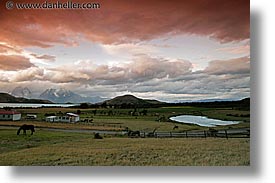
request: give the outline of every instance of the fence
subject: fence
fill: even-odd
[[[85,123],[81,122],[81,124],[86,124],[92,126],[97,126],[108,127],[119,128],[123,129],[127,129],[127,127],[122,125],[117,125],[107,124],[101,123],[103,124],[97,123]]]
[[[153,137],[158,138],[205,138],[209,137],[220,138],[250,138],[250,130],[248,129],[230,129],[226,130],[208,131],[195,131],[175,132],[158,132],[152,133],[144,132],[140,132],[140,137],[147,138]]]

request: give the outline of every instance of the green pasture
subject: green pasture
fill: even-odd
[[[229,108],[209,108],[182,106],[180,107],[164,107],[160,108],[138,109],[102,109],[104,108],[96,109],[87,109],[65,108],[50,108],[28,109],[17,109],[23,114],[23,118],[28,114],[37,114],[38,118],[35,122],[45,122],[45,114],[53,114],[71,112],[81,112],[80,116],[82,120],[85,119],[93,119],[92,123],[86,124],[88,123],[81,122],[75,125],[76,128],[78,124],[83,128],[87,128],[87,126],[93,126],[94,130],[98,125],[99,129],[105,129],[101,126],[105,126],[106,129],[111,127],[115,130],[119,130],[127,127],[130,129],[134,130],[151,131],[157,128],[157,131],[172,131],[174,126],[177,125],[179,128],[175,131],[196,130],[202,130],[206,128],[195,125],[176,123],[168,119],[171,118],[169,117],[183,114],[196,115],[201,115],[216,119],[240,121],[242,123],[235,125],[230,126],[235,128],[244,127],[250,127],[250,122],[249,111],[242,111]],[[147,111],[146,115],[139,113],[146,109]],[[71,126],[63,123],[63,126],[71,128]],[[217,128],[228,128],[229,126],[219,127]],[[135,116],[130,114],[135,111]]]

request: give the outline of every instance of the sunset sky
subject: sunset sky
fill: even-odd
[[[104,1],[95,1],[101,4],[101,9],[77,10],[6,10],[5,1],[1,1],[0,20],[0,92],[10,92],[17,86],[28,87],[37,96],[48,88],[65,88],[84,96],[99,96],[109,98],[125,94],[132,94],[138,97],[155,99],[173,102],[177,101],[209,99],[239,99],[250,96],[250,21],[250,13],[249,0],[181,0],[177,1],[159,0],[108,0]]]

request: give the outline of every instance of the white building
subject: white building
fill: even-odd
[[[10,111],[4,110],[0,110],[0,121],[16,121],[21,119],[21,113],[16,111]]]
[[[65,122],[74,123],[80,121],[80,119],[79,115],[72,113],[67,113],[66,115],[62,116],[50,116],[46,117],[46,121],[49,122]]]
[[[79,115],[72,113],[67,113],[67,115],[69,118],[70,122],[76,122],[80,121],[80,119]]]
[[[31,114],[27,114],[26,117],[26,119],[36,119],[37,117],[37,115]]]

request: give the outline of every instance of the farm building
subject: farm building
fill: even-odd
[[[50,116],[46,117],[46,121],[49,122],[67,122],[74,123],[80,121],[80,119],[79,115],[72,113],[67,113],[66,115],[62,116]]]
[[[16,121],[21,119],[21,113],[16,111],[2,110],[0,110],[0,121]]]
[[[26,117],[26,119],[36,119],[37,117],[37,115],[31,114],[27,114]]]

